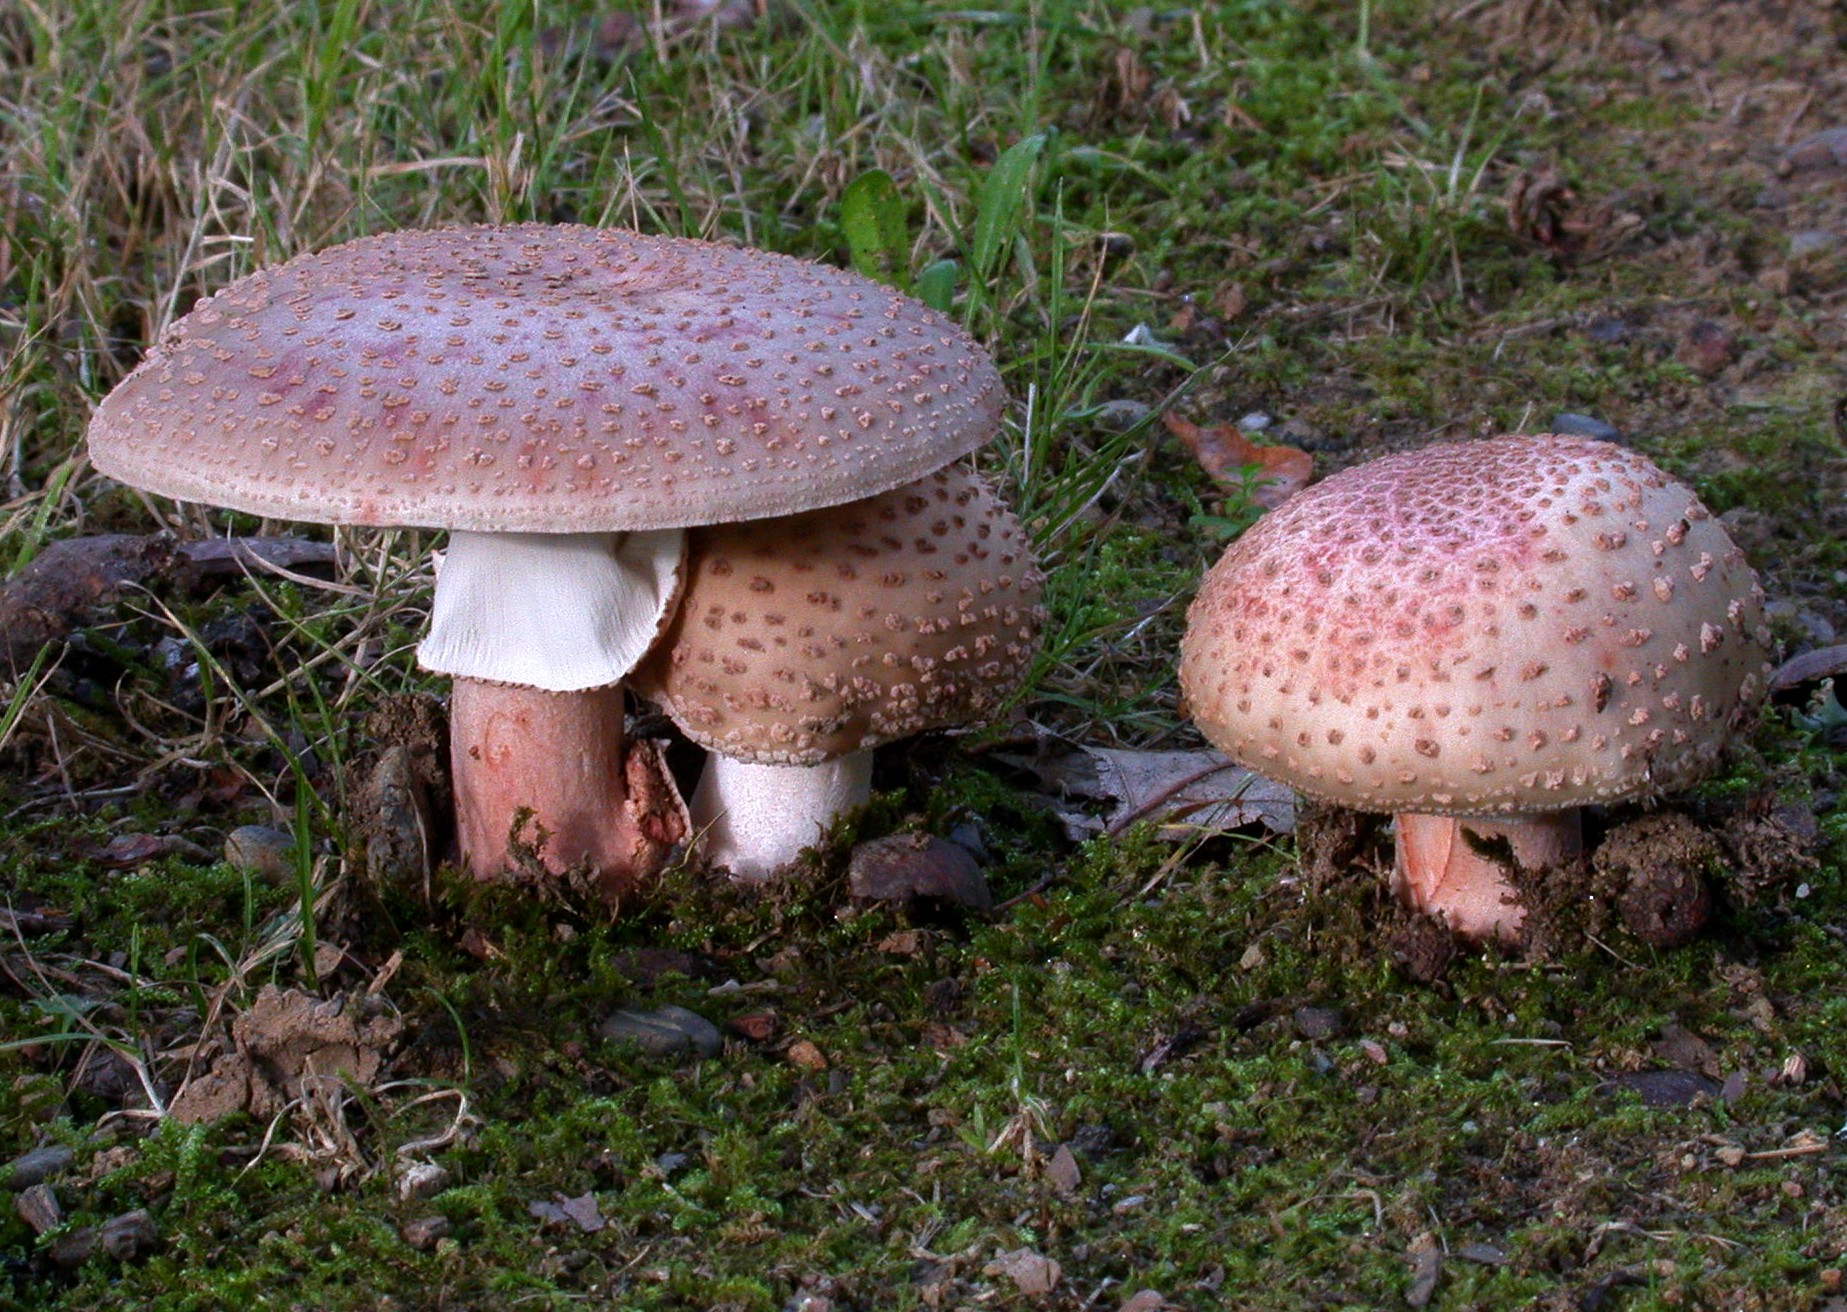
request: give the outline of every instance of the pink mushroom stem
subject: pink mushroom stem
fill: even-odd
[[[476,878],[491,879],[513,865],[510,840],[521,808],[531,811],[530,819],[516,831],[520,842],[535,842],[541,829],[546,837],[538,852],[543,865],[555,874],[584,862],[611,888],[633,887],[647,877],[650,842],[630,802],[624,749],[623,692],[619,685],[572,692],[556,692],[456,677],[451,700],[452,761],[461,862]]]
[[[1489,844],[1504,840],[1520,868],[1535,870],[1557,867],[1579,855],[1583,845],[1579,810],[1571,809],[1507,819],[1400,813],[1396,816],[1397,832],[1394,888],[1403,903],[1424,913],[1443,916],[1451,930],[1472,939],[1515,942],[1526,912],[1507,868],[1470,842],[1468,834]]]

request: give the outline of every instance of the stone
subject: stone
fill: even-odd
[[[708,1058],[717,1056],[723,1049],[722,1033],[710,1021],[683,1007],[668,1005],[650,1010],[623,1008],[615,1011],[598,1026],[597,1034],[614,1042],[632,1044],[647,1057],[676,1058],[692,1055]]]
[[[225,861],[235,869],[250,875],[254,881],[274,887],[286,887],[299,879],[294,835],[277,827],[262,825],[245,825],[232,830],[225,839],[223,853]]]
[[[30,1151],[14,1159],[0,1170],[0,1183],[10,1190],[18,1192],[48,1181],[66,1170],[73,1164],[75,1155],[72,1149],[62,1144],[51,1144]]]
[[[1616,442],[1621,440],[1621,433],[1618,428],[1594,416],[1573,412],[1560,412],[1554,415],[1552,422],[1552,431],[1561,434],[1583,437],[1595,440]]]
[[[434,1249],[440,1241],[450,1234],[452,1226],[448,1218],[440,1215],[417,1218],[405,1224],[401,1232],[404,1242],[415,1251],[425,1252]]]
[[[973,855],[963,846],[930,835],[906,833],[858,844],[850,856],[848,875],[849,895],[857,902],[892,902],[914,910],[933,905],[987,912],[992,906],[992,895]]]

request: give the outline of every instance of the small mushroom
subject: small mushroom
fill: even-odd
[[[1524,914],[1507,861],[1534,871],[1562,863],[1581,850],[1580,806],[1663,795],[1712,769],[1732,728],[1747,720],[1765,689],[1770,641],[1756,577],[1721,526],[1689,489],[1637,454],[1606,443],[1550,435],[1435,446],[1355,466],[1300,494],[1261,520],[1210,570],[1189,613],[1179,669],[1181,686],[1202,733],[1242,764],[1327,802],[1397,815],[1396,887],[1403,900],[1470,938],[1516,940]]]
[[[89,431],[92,460],[104,474],[163,495],[275,518],[450,529],[421,663],[455,678],[451,733],[462,861],[484,878],[506,865],[517,820],[527,810],[549,836],[539,855],[554,872],[587,861],[613,898],[654,872],[674,838],[673,808],[657,803],[667,782],[650,755],[625,749],[621,683],[655,639],[676,598],[686,526],[806,510],[871,495],[914,480],[987,440],[1003,394],[991,361],[944,316],[853,273],[754,251],[577,226],[518,225],[390,233],[362,239],[247,276],[196,305],[101,405]]]
[[[637,691],[661,704],[689,737],[712,753],[692,802],[692,815],[707,860],[746,880],[762,880],[817,841],[838,817],[868,799],[874,746],[931,729],[975,723],[993,714],[1022,683],[1038,642],[1040,579],[1026,535],[1007,509],[972,473],[953,467],[895,491],[828,510],[691,532],[684,602],[659,646],[636,673]]]

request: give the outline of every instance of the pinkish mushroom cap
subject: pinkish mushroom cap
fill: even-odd
[[[761,252],[590,227],[522,225],[388,233],[347,243],[246,277],[199,303],[97,409],[89,434],[92,461],[105,474],[162,495],[269,516],[342,524],[448,527],[453,534],[421,660],[457,678],[457,698],[487,699],[468,716],[493,734],[514,787],[541,730],[573,718],[511,702],[501,716],[493,686],[578,695],[619,683],[650,645],[675,600],[684,526],[798,511],[873,495],[918,478],[988,439],[1004,397],[988,357],[942,315],[858,275]],[[566,749],[575,790],[619,752],[620,720]],[[488,842],[500,821],[488,818],[463,844]],[[578,720],[603,715],[607,698],[590,699]],[[488,754],[457,739],[458,762]],[[458,792],[477,773],[457,768]]]
[[[781,514],[854,500],[910,482],[984,443],[994,432],[1004,397],[993,363],[956,325],[918,302],[852,273],[764,252],[619,230],[536,224],[396,232],[358,239],[239,279],[173,324],[147,359],[100,405],[89,434],[93,461],[107,475],[162,495],[274,517],[321,522],[552,533],[676,528]]]
[[[1210,571],[1191,609],[1180,661],[1181,686],[1202,733],[1234,758],[1313,797],[1368,811],[1513,820],[1597,803],[1654,796],[1687,784],[1714,767],[1730,731],[1749,715],[1762,693],[1770,654],[1759,586],[1741,553],[1690,490],[1632,451],[1557,435],[1435,446],[1358,465],[1303,492],[1259,521]],[[1505,890],[1470,907],[1464,932],[1507,934],[1520,908],[1498,911]]]
[[[685,732],[715,755],[692,805],[695,825],[715,826],[707,837],[707,856],[745,877],[762,877],[813,843],[837,815],[866,800],[873,747],[931,729],[977,723],[997,711],[1025,678],[1043,618],[1039,576],[1026,535],[1005,505],[972,473],[953,467],[891,492],[829,510],[691,531],[685,598],[663,640],[636,674],[637,691],[661,703]]]

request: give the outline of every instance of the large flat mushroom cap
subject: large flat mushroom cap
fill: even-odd
[[[636,691],[661,703],[693,741],[726,757],[758,764],[811,765],[934,728],[981,722],[996,711],[1025,678],[1043,621],[1039,577],[1026,536],[1011,512],[970,472],[952,467],[892,492],[834,509],[689,531],[685,591],[672,625],[633,677]]]
[[[364,238],[249,275],[196,305],[99,407],[88,434],[93,462],[104,474],[163,495],[269,516],[319,522],[553,532],[662,529],[787,513],[866,497],[915,480],[987,441],[997,424],[1004,392],[992,362],[956,325],[920,303],[853,273],[758,251],[584,226],[530,225],[395,232]]]
[[[1690,490],[1632,451],[1559,435],[1436,446],[1360,464],[1306,490],[1260,520],[1210,571],[1190,611],[1179,676],[1193,716],[1209,739],[1252,769],[1324,799],[1365,810],[1462,815],[1548,811],[1672,790],[1711,768],[1729,731],[1762,696],[1770,648],[1760,589],[1742,554]]]

